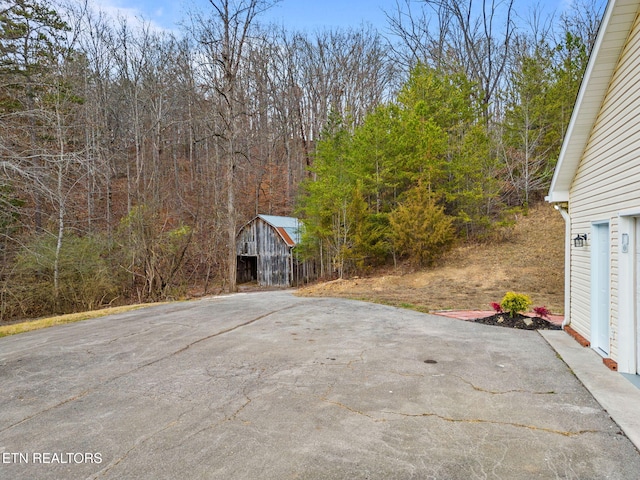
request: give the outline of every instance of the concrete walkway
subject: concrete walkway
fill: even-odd
[[[640,389],[633,384],[621,374],[611,370],[604,365],[600,356],[592,348],[583,347],[570,336],[563,331],[553,330],[540,330],[539,332],[557,353],[603,408],[619,426],[640,451]]]

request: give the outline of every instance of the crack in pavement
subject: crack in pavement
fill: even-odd
[[[322,401],[328,404],[333,405],[346,410],[352,413],[363,416],[372,420],[375,422],[385,422],[388,420],[384,419],[377,418],[364,412],[357,410],[344,404],[340,402],[334,401],[329,400],[325,398],[321,398]]]
[[[534,431],[538,431],[560,435],[567,437],[572,437],[590,433],[608,433],[600,430],[587,429],[575,431],[565,431],[513,422],[506,422],[493,420],[479,419],[458,419],[428,412],[415,414],[387,411],[381,411],[381,413],[398,416],[415,418],[434,417],[448,422],[455,423],[484,424],[500,425],[505,426],[510,426],[518,428],[522,428]]]
[[[241,412],[248,408],[250,404],[254,401],[254,398],[258,398],[262,395],[253,398],[244,393],[245,401],[243,404],[236,408],[236,410],[220,419],[184,436],[181,442],[174,446],[179,446],[184,444],[188,440],[199,435],[205,431],[215,429],[228,422],[236,421]],[[225,408],[231,405],[235,401],[233,400],[226,403],[222,408]],[[249,421],[243,421],[244,424],[249,424]]]
[[[246,399],[245,403],[241,405],[238,409],[229,416],[224,419],[223,422],[228,422],[236,420],[237,416],[244,410],[252,403],[253,399],[249,397],[245,394],[245,399]]]
[[[515,422],[481,419],[470,419],[449,417],[435,413],[427,412],[413,414],[409,413],[383,410],[377,413],[385,415],[390,415],[399,416],[407,418],[426,418],[431,417],[439,419],[443,421],[453,423],[484,424],[502,426],[506,426],[568,437],[574,437],[590,433],[597,434],[610,434],[609,432],[593,429],[585,429],[574,431],[567,431]],[[312,395],[302,395],[308,397],[313,397],[317,398],[322,402],[339,408],[353,414],[367,418],[377,423],[388,422],[388,418],[380,418],[373,413],[369,413],[359,410],[339,401],[331,400],[327,397],[333,392],[334,385],[329,385],[326,391],[319,397]],[[224,420],[234,419],[240,411],[241,411],[250,403],[251,399],[247,403],[239,408],[236,413]],[[496,392],[499,394],[504,392]]]
[[[135,441],[132,446],[116,459],[111,462],[101,470],[89,478],[94,480],[105,475],[124,460],[135,450],[141,445],[145,443],[157,435],[171,428],[180,422],[180,420],[187,412],[183,412],[175,419],[166,424],[165,426]]]
[[[150,327],[143,330],[134,332],[114,338],[103,344],[109,346],[110,345],[120,340],[135,336],[144,334],[154,329]]]
[[[426,376],[425,374],[411,373],[391,370],[387,373],[405,377],[410,377],[423,378]]]
[[[252,324],[271,315],[287,310],[292,309],[297,307],[297,305],[292,305],[280,309],[269,312],[240,324],[228,328],[197,340],[174,352],[173,353],[144,365],[140,368],[151,365],[170,357],[175,356],[185,351],[194,345],[199,343],[234,331],[241,328]]]
[[[470,381],[466,379],[461,376],[454,374],[449,374],[450,376],[455,377],[467,384],[471,386],[475,390],[480,392],[487,393],[493,395],[502,395],[510,393],[526,393],[536,395],[552,395],[557,393],[554,391],[546,391],[542,392],[525,390],[521,389],[516,389],[501,391],[495,391],[482,388],[475,385]]]
[[[88,394],[92,390],[90,389],[82,392],[74,396],[64,400],[41,411],[35,413],[19,421],[4,428],[0,429],[0,434],[12,428],[30,420],[38,416],[68,403],[82,398]]]
[[[414,418],[419,418],[434,417],[447,422],[456,423],[481,424],[489,424],[494,425],[509,426],[548,433],[560,435],[567,437],[572,437],[590,433],[607,433],[600,430],[587,429],[576,431],[565,431],[514,422],[509,422],[481,419],[463,419],[448,417],[434,413],[423,413],[413,414],[400,412],[386,411],[379,411],[383,414]],[[366,413],[353,408],[340,402],[329,400],[323,397],[320,400],[331,405],[333,405],[358,415],[363,416],[377,422],[387,422],[386,418],[378,418],[371,414]]]
[[[194,341],[179,349],[173,352],[134,368],[130,370],[103,381],[93,387],[33,414],[1,429],[0,433],[4,432],[34,418],[46,413],[54,409],[74,401],[87,395],[98,388],[145,368],[153,365],[162,361],[176,356],[197,344],[216,337],[230,333],[236,330],[254,323],[271,315],[297,307],[297,305],[291,305],[280,309],[271,311],[252,319],[242,323],[225,329]]]
[[[575,431],[566,431],[514,422],[507,422],[494,420],[480,419],[469,419],[448,417],[435,413],[426,412],[414,414],[401,412],[387,411],[383,410],[378,413],[413,418],[422,418],[433,417],[448,422],[454,423],[485,424],[507,426],[560,435],[567,437],[572,437],[590,433],[602,433],[609,434],[602,430],[586,429]],[[336,406],[347,411],[370,419],[376,422],[384,422],[389,421],[385,418],[379,418],[371,414],[358,410],[338,401],[332,401],[327,398],[329,391],[319,399],[328,404]]]
[[[363,416],[372,420],[375,422],[386,422],[386,419],[379,419],[371,415],[348,406],[340,402],[329,400],[328,397],[332,392],[334,390],[335,384],[329,384],[325,392],[318,398],[323,402],[346,410],[352,413]],[[307,395],[310,397],[315,397],[312,395]]]

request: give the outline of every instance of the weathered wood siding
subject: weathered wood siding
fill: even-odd
[[[291,248],[286,243],[274,227],[258,217],[244,227],[238,235],[236,244],[237,256],[242,257],[257,257],[257,280],[260,285],[267,286],[292,286],[293,277]]]
[[[572,237],[579,233],[590,233],[593,222],[608,222],[610,227],[610,290],[610,357],[617,360],[618,312],[618,280],[619,258],[618,254],[619,212],[640,206],[640,117],[638,113],[640,106],[640,17],[636,17],[633,28],[626,43],[570,190],[569,212],[571,216]],[[573,328],[589,339],[591,331],[591,241],[585,248],[571,248],[571,319]]]

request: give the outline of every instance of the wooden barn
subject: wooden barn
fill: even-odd
[[[302,224],[297,218],[267,215],[259,215],[242,227],[236,238],[237,264],[237,283],[245,283],[255,281],[262,286],[274,286],[285,287],[299,285],[310,279],[311,269],[309,264],[298,262],[294,256],[294,248],[300,241]]]

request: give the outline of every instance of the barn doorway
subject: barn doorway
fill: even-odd
[[[237,256],[237,283],[246,283],[253,282],[257,281],[257,256]]]

